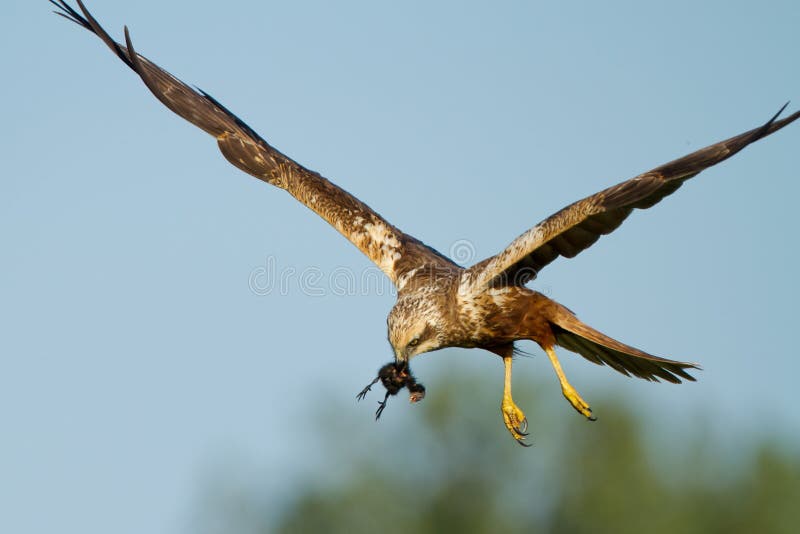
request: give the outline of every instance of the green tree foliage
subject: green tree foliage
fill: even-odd
[[[518,393],[518,403],[527,408],[534,445],[533,449],[522,449],[511,440],[500,423],[498,391],[478,379],[461,378],[443,384],[406,418],[401,403],[394,399],[386,413],[396,412],[395,420],[384,420],[365,442],[356,442],[342,414],[353,413],[352,407],[331,407],[320,417],[329,446],[330,463],[340,474],[300,485],[278,516],[254,518],[241,528],[243,533],[410,533],[530,533],[723,533],[742,532],[793,533],[800,530],[800,460],[768,442],[728,459],[717,454],[711,439],[699,439],[692,443],[650,443],[645,426],[619,400],[595,399],[601,419],[595,423],[583,422],[560,398],[538,399]],[[241,517],[226,523],[241,525]]]

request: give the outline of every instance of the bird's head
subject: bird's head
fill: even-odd
[[[442,332],[442,314],[436,302],[429,299],[424,295],[415,295],[399,299],[387,318],[388,337],[395,354],[396,361],[401,362],[410,360],[413,356],[442,348],[444,344]]]

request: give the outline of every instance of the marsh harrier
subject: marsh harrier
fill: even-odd
[[[381,368],[374,382],[381,380],[387,391],[376,415],[380,416],[389,396],[407,387],[412,401],[423,399],[426,390],[412,376],[408,364],[414,356],[446,347],[483,348],[501,357],[506,371],[500,412],[507,428],[516,441],[524,445],[528,421],[511,396],[512,360],[516,340],[531,340],[539,344],[549,357],[567,401],[583,416],[594,419],[590,408],[565,377],[554,349],[557,345],[623,374],[653,381],[695,380],[686,370],[699,368],[696,364],[657,357],[617,341],[581,322],[573,312],[548,297],[525,287],[543,268],[560,256],[572,258],[595,243],[600,237],[613,231],[636,209],[649,208],[677,190],[687,180],[800,117],[800,111],[779,120],[780,111],[762,126],[702,149],[571,204],[517,237],[500,253],[464,269],[439,252],[399,230],[354,196],[275,149],[239,118],[204,91],[191,88],[135,51],[126,27],[124,44],[115,42],[78,0],[79,13],[63,0],[50,0],[58,9],[57,13],[97,35],[144,83],[166,107],[214,137],[224,157],[240,170],[286,191],[329,223],[379,267],[397,287],[397,301],[388,317],[388,336],[395,359]],[[371,389],[369,385],[357,397],[362,398]]]

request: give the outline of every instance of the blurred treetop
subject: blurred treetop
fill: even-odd
[[[731,459],[716,453],[714,442],[699,428],[697,438],[688,443],[653,442],[641,420],[636,418],[620,399],[597,399],[594,406],[603,406],[599,421],[591,423],[564,415],[561,399],[537,399],[519,389],[518,395],[527,408],[534,447],[525,450],[514,443],[487,408],[498,409],[497,391],[476,377],[453,377],[409,417],[380,421],[382,434],[352,435],[349,420],[365,415],[349,406],[322,405],[321,413],[309,419],[320,422],[319,439],[330,441],[326,459],[331,471],[310,480],[286,481],[284,496],[238,495],[229,499],[248,500],[246,508],[234,502],[212,504],[214,520],[206,524],[208,531],[245,534],[282,533],[556,533],[792,533],[800,531],[800,459],[771,437]],[[277,515],[267,501],[279,497],[285,504]],[[392,399],[387,414],[403,399]]]

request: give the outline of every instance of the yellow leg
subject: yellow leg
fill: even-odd
[[[592,415],[592,411],[588,404],[580,396],[574,388],[570,385],[565,376],[556,355],[553,347],[544,347],[554,369],[559,379],[563,395],[577,411],[592,421],[597,419]]]
[[[527,419],[523,411],[514,403],[511,393],[512,361],[512,356],[505,356],[503,359],[505,370],[505,376],[503,396],[501,407],[501,411],[505,425],[511,434],[517,442],[524,446],[530,446],[523,441],[527,435]]]

